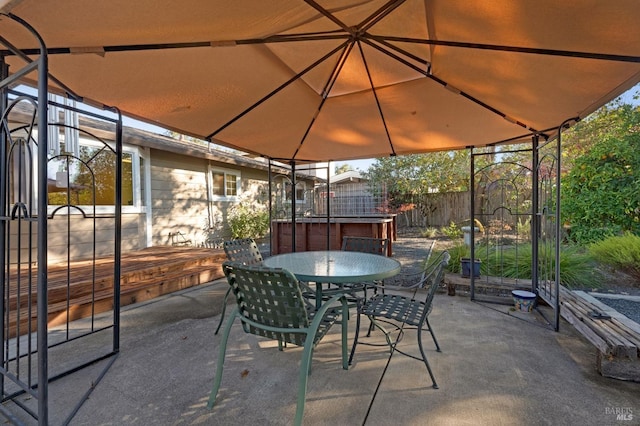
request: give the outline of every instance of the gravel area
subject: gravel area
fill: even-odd
[[[403,236],[399,236],[397,241],[393,242],[393,258],[401,262],[402,266],[400,273],[392,278],[385,279],[385,284],[400,286],[407,286],[415,283],[418,278],[416,274],[421,271],[423,263],[427,256],[433,240],[419,237]],[[437,242],[433,249],[438,250]]]
[[[590,294],[598,299],[598,300],[634,321],[640,324],[640,302],[635,301],[626,299],[602,298],[597,298],[597,294],[591,293]]]

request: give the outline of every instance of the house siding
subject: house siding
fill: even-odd
[[[68,256],[73,260],[91,259],[95,253],[95,257],[112,255],[114,251],[115,237],[115,222],[113,217],[107,217],[85,218],[81,215],[57,215],[48,220],[47,232],[48,254],[49,262],[54,263],[66,262]],[[140,232],[140,214],[122,214],[122,251],[129,251],[141,248]],[[95,252],[94,251],[94,221],[95,223]],[[22,250],[21,256],[27,255],[26,250]],[[33,255],[35,256],[36,247],[34,246]],[[17,256],[15,250],[11,256]],[[34,239],[37,232],[34,228]],[[16,262],[14,257],[11,262]]]
[[[196,158],[178,155],[162,151],[152,150],[151,161],[152,236],[152,245],[167,245],[172,243],[171,233],[180,232],[197,245],[203,240],[204,230],[208,220],[207,161]]]
[[[162,245],[173,244],[172,235],[179,231],[182,237],[175,237],[177,242],[183,241],[183,237],[196,247],[210,247],[230,237],[227,217],[229,209],[238,201],[209,200],[208,175],[209,167],[218,167],[223,169],[240,171],[241,177],[240,200],[252,201],[261,195],[261,191],[266,191],[267,172],[220,162],[156,150],[152,150],[151,157],[152,240],[152,245]]]

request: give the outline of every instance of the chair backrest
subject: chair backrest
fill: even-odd
[[[229,261],[234,262],[238,262],[247,265],[254,265],[263,263],[263,258],[254,240],[250,238],[243,239],[229,240],[224,242],[224,250]]]
[[[425,303],[427,307],[425,314],[428,315],[432,308],[432,301],[439,286],[443,281],[444,279],[445,270],[450,260],[450,255],[447,251],[443,251],[429,264],[425,268],[421,276],[421,279],[415,289],[428,287],[427,296],[425,300]]]
[[[287,270],[256,265],[246,265],[236,262],[224,262],[223,267],[224,272],[236,298],[240,315],[244,318],[250,320],[251,324],[243,323],[243,327],[246,332],[277,340],[303,346],[306,334],[296,333],[286,331],[304,328],[308,328],[310,324],[306,303],[298,282],[294,275]],[[274,332],[273,328],[281,329]]]
[[[366,237],[344,236],[342,243],[342,251],[353,251],[377,254],[387,256],[388,251],[389,239],[381,238]]]

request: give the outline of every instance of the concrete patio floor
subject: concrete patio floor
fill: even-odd
[[[308,385],[304,424],[313,425],[599,425],[640,424],[640,384],[604,378],[595,371],[595,349],[564,321],[558,333],[548,329],[540,314],[512,313],[508,306],[479,304],[462,297],[437,294],[430,320],[442,349],[437,353],[430,338],[425,339],[428,356],[440,389],[433,389],[423,363],[395,353],[386,368],[390,353],[382,347],[359,346],[353,366],[346,372],[340,368],[340,325],[336,326],[316,349]],[[214,336],[226,281],[208,284],[123,309],[120,354],[50,383],[49,420],[52,425],[64,424],[84,394],[96,386],[68,423],[74,425],[290,425],[294,418],[300,348],[290,347],[280,353],[272,342],[244,334],[237,324],[232,330],[218,402],[211,412],[205,407],[213,380],[220,336]],[[68,363],[70,354],[76,359],[110,347],[110,334],[102,332],[80,341],[74,349],[65,345],[52,351],[50,366],[52,372]],[[407,333],[402,342],[403,347],[415,347],[415,334]],[[382,334],[376,332],[369,340],[383,342]],[[112,360],[112,365],[100,381],[98,376]],[[21,413],[11,402],[6,405],[15,413]],[[355,320],[351,318],[349,333],[351,339]]]

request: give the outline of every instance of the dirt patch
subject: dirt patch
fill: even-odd
[[[640,296],[640,280],[633,276],[622,271],[617,270],[613,270],[609,268],[601,268],[599,273],[603,276],[602,287],[598,289],[588,289],[591,290],[606,293],[624,294]]]

